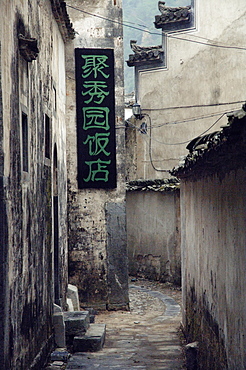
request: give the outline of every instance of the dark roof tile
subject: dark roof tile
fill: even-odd
[[[173,178],[169,179],[165,179],[145,180],[141,180],[143,179],[128,182],[127,185],[127,191],[146,191],[163,192],[167,192],[174,191],[178,189],[179,189],[179,182],[177,178]]]
[[[152,46],[143,46],[137,45],[137,41],[131,39],[130,44],[131,48],[134,53],[129,55],[129,60],[127,61],[127,65],[129,66],[133,66],[141,64],[152,63],[159,63],[163,62],[164,58],[164,51],[162,47],[162,45]]]
[[[179,7],[167,7],[165,6],[165,2],[159,1],[158,4],[159,9],[161,13],[161,15],[157,15],[155,18],[155,22],[154,23],[156,28],[165,28],[166,25],[168,25],[176,23],[182,23],[182,24],[186,23],[190,23],[191,21],[192,10],[190,4],[189,6]]]
[[[180,178],[184,178],[192,176],[198,177],[205,174],[212,173],[220,171],[223,164],[225,164],[231,168],[235,167],[246,166],[246,104],[241,109],[232,113],[228,114],[228,124],[221,127],[221,130],[216,132],[195,138],[187,145],[187,149],[191,152],[185,157],[183,157],[179,165],[172,170],[171,174]]]
[[[74,39],[75,35],[75,32],[71,23],[68,15],[65,1],[61,0],[50,0],[52,8],[53,13],[64,41],[65,42],[70,39]]]

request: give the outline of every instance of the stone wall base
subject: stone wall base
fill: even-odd
[[[42,346],[39,353],[38,354],[35,358],[31,366],[30,365],[30,370],[39,370],[43,368],[52,351],[53,351],[55,346],[54,343],[54,334],[52,334],[49,338]]]

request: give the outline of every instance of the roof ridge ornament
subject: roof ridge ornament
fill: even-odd
[[[137,45],[137,41],[135,40],[130,40],[130,46],[134,53],[139,53],[143,52],[148,53],[154,52],[155,50],[159,50],[158,51],[162,49],[162,45],[150,46],[143,46]]]
[[[161,1],[158,1],[158,8],[161,13],[168,16],[172,13],[176,13],[176,17],[182,17],[180,16],[186,17],[188,13],[189,9],[191,9],[191,7],[190,5],[179,7],[169,7],[165,6],[165,2]]]
[[[155,16],[155,21],[154,23],[156,28],[161,28],[164,30],[172,30],[173,27],[176,27],[173,29],[180,28],[187,28],[187,24],[191,26],[193,21],[192,12],[192,5],[183,6],[177,7],[168,7],[166,6],[164,1],[158,1],[158,8],[161,14],[162,15],[159,15]]]
[[[162,45],[150,46],[143,46],[137,45],[137,41],[135,40],[130,40],[130,46],[134,54],[130,54],[127,63],[128,66],[142,65],[148,63],[162,63],[164,59],[164,51],[162,47]]]

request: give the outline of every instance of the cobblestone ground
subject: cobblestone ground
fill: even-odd
[[[103,312],[96,316],[96,323],[106,323],[106,340],[103,350],[95,353],[81,353],[75,354],[71,357],[67,366],[67,370],[83,369],[90,370],[97,369],[101,370],[112,369],[127,370],[131,369],[135,370],[185,369],[183,352],[180,343],[178,331],[181,319],[181,292],[164,284],[142,280],[131,281],[129,290],[130,300],[130,311],[117,311]]]

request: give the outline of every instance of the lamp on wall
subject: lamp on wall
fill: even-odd
[[[135,117],[135,118],[140,119],[142,118],[141,112],[141,108],[140,104],[136,103],[134,103],[132,107],[132,112]]]

